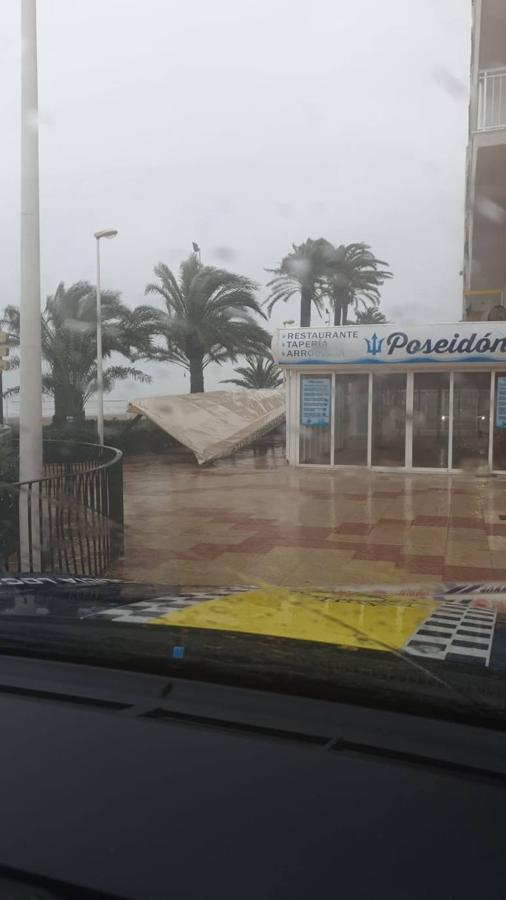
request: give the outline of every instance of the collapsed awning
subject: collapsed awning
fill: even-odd
[[[131,401],[128,408],[129,412],[145,416],[194,453],[199,465],[229,455],[241,447],[245,446],[285,421],[285,388],[274,389],[208,392],[204,393],[144,398]]]

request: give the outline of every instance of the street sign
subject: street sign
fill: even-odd
[[[6,361],[1,358],[8,356],[9,352],[9,345],[8,347],[9,338],[8,334],[4,332],[0,331],[0,371],[5,370],[7,366]]]

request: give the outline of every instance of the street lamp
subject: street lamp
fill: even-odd
[[[97,255],[96,291],[97,307],[97,336],[96,340],[97,348],[97,424],[98,440],[100,445],[104,446],[104,417],[103,394],[103,369],[102,336],[101,299],[100,272],[100,238],[113,239],[119,232],[114,229],[103,229],[93,233],[96,239]]]

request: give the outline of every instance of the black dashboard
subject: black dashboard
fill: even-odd
[[[149,900],[156,898],[301,898],[336,895],[357,898],[501,897],[504,891],[506,736],[490,729],[329,702],[145,674],[3,656],[0,660],[0,797],[0,875],[47,886],[51,896],[111,896]]]

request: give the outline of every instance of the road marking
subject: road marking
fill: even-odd
[[[207,591],[198,590],[171,594],[166,596],[159,596],[150,600],[144,601],[126,602],[120,606],[107,608],[99,612],[94,611],[90,617],[95,618],[102,618],[116,622],[125,622],[145,624],[152,624],[158,622],[159,618],[178,610],[182,610],[205,601],[214,600],[221,596],[229,596],[231,592],[247,591],[251,588],[218,588]]]
[[[183,610],[175,610],[152,620],[151,624],[210,629],[314,641],[358,649],[363,648],[384,651],[400,649],[418,627],[436,607],[437,603],[433,599],[401,595],[393,595],[376,597],[372,595],[311,593],[278,588],[250,591],[200,603]]]
[[[467,662],[471,660],[481,665],[489,666],[497,614],[496,610],[477,609],[470,606],[472,600],[458,600],[451,603],[444,602],[439,605],[406,641],[403,650],[412,655],[433,659],[457,661],[461,658]]]

